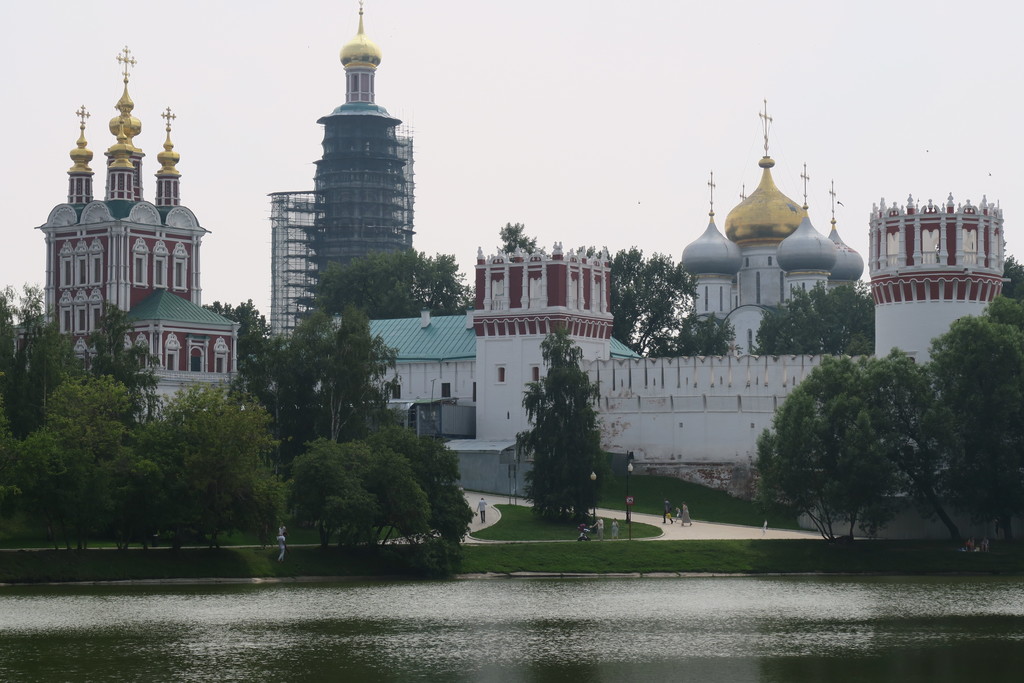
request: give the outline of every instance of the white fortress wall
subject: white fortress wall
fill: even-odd
[[[747,356],[692,357],[596,361],[585,364],[589,377],[600,385],[600,410],[602,421],[602,447],[613,452],[633,451],[638,463],[648,465],[680,463],[695,464],[743,465],[751,463],[756,456],[756,438],[770,424],[774,412],[792,389],[821,363],[821,356]]]

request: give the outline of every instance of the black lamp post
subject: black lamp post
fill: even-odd
[[[632,462],[634,455],[632,451],[630,451],[627,456],[626,481],[626,519],[628,528],[629,540],[632,538],[631,531],[631,512],[632,504],[629,498],[629,477],[633,470],[633,466]]]
[[[592,492],[593,510],[593,514],[592,518],[594,523],[596,524],[596,483],[597,477],[596,472],[592,471],[590,475],[590,479],[592,483]]]

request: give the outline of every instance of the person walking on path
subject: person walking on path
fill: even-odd
[[[595,523],[594,528],[597,534],[597,539],[602,542],[604,538],[604,519],[599,517]]]
[[[480,518],[482,524],[486,522],[486,515],[487,503],[482,496],[477,506]]]
[[[768,526],[768,522],[766,519],[762,527],[762,536],[765,536]]]
[[[687,505],[686,506],[685,501],[682,505],[680,519],[681,526],[689,525],[692,526],[692,522]]]
[[[286,549],[286,537],[284,533],[279,533],[277,540],[279,548],[279,555],[277,559],[278,562],[283,562],[285,557]]]
[[[613,520],[611,526],[611,536],[613,540],[617,540],[619,536],[619,525],[617,520]]]
[[[663,524],[667,523],[670,513],[671,509],[671,505],[668,499],[664,499],[663,520]]]

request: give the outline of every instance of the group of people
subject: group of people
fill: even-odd
[[[598,517],[592,526],[589,526],[584,523],[579,524],[578,529],[579,532],[578,541],[589,540],[588,534],[592,532],[596,534],[598,540],[604,540],[605,523],[603,518]],[[611,537],[613,540],[618,539],[620,527],[617,519],[613,519],[611,523]]]
[[[673,524],[677,521],[684,526],[693,524],[687,504],[683,502],[680,507],[675,507],[673,517],[673,508],[669,500],[665,499],[664,503],[663,520],[663,524],[668,523]]]
[[[974,538],[970,537],[966,542],[964,546],[961,550],[967,552],[989,552],[989,540],[987,537],[983,538],[980,542],[976,543]]]

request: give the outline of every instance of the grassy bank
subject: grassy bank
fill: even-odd
[[[284,562],[277,563],[277,548],[262,548],[183,549],[176,552],[169,549],[130,550],[94,549],[82,551],[52,550],[0,551],[0,583],[24,583],[155,579],[159,580],[213,578],[285,578],[301,576],[395,576],[409,573],[395,554],[381,556],[336,548],[290,547]]]
[[[960,553],[947,541],[858,541],[848,545],[833,545],[816,540],[661,541],[593,543],[486,544],[464,547],[463,573],[499,572],[604,573],[702,572],[715,573],[863,573],[902,574],[950,573],[990,573],[1013,574],[1024,573],[1024,544],[997,544],[990,553]]]
[[[691,572],[722,573],[819,573],[926,574],[961,573],[1024,574],[1024,544],[996,544],[990,553],[958,553],[947,541],[858,541],[849,545],[830,545],[820,540],[693,541],[645,541],[488,544],[463,546],[462,573],[540,572],[553,574]],[[284,563],[276,563],[276,549],[241,548],[165,550],[0,551],[0,582],[21,583],[158,579],[241,578],[288,578],[302,576],[399,576],[409,574],[397,556],[374,556],[336,548],[292,547]]]

